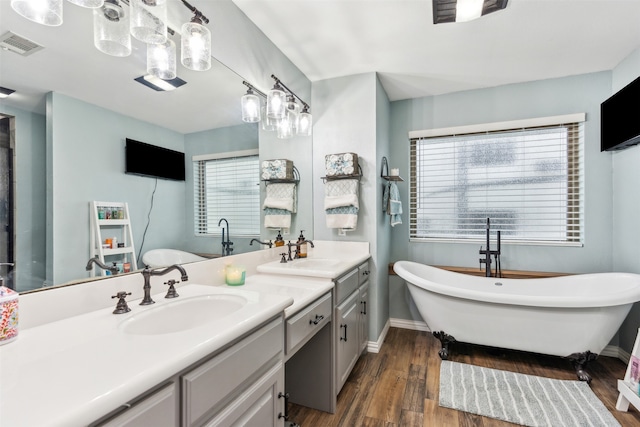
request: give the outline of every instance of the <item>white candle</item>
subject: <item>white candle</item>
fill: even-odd
[[[391,171],[390,176],[399,176],[399,168],[392,168]]]

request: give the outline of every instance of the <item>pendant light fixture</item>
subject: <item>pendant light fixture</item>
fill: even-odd
[[[147,44],[147,73],[164,80],[168,80],[176,78],[176,46],[172,39],[167,39],[164,43],[158,44]]]
[[[241,98],[242,116],[242,121],[250,123],[259,122],[261,118],[260,115],[261,103],[259,98],[253,91],[251,87],[250,87],[245,95]]]
[[[150,44],[158,44],[165,43],[167,39],[167,5],[166,0],[130,0],[131,11],[130,20],[130,31],[132,36],[141,41]]]
[[[210,21],[193,7],[195,15],[189,23],[185,23],[182,27],[181,50],[181,63],[185,68],[196,71],[204,71],[211,68],[211,32],[202,24]]]
[[[299,116],[298,121],[298,126],[297,131],[298,135],[303,136],[311,136],[312,132],[312,116],[309,112],[309,106],[305,104],[302,111]]]
[[[104,0],[68,0],[69,2],[82,7],[89,8],[98,8],[104,5]]]
[[[37,23],[49,26],[58,26],[62,24],[63,20],[63,0],[11,0],[11,8],[20,15],[27,19]]]
[[[104,6],[93,9],[94,44],[97,49],[106,54],[118,57],[124,57],[131,54],[131,37],[129,31],[129,18],[127,12],[118,0],[105,0]]]
[[[276,82],[273,89],[266,95],[247,82],[243,82],[249,89],[246,94],[242,97],[242,116],[244,121],[249,122],[254,122],[258,121],[262,122],[262,130],[269,131],[276,131],[278,139],[287,139],[297,135],[302,136],[311,136],[312,132],[312,116],[310,112],[310,106],[280,81],[276,76],[272,75],[272,77]],[[270,112],[270,106],[273,107],[281,106],[283,111],[281,117],[275,117]],[[267,100],[266,104],[261,104],[261,99],[256,95],[259,95]],[[299,105],[296,100],[300,101],[302,105],[302,112]],[[277,102],[269,104],[275,98]],[[260,112],[258,117],[256,112]]]
[[[281,84],[277,80],[274,86],[267,94],[266,109],[267,118],[268,117],[275,119],[282,119],[285,117],[286,95],[283,88],[279,85]]]

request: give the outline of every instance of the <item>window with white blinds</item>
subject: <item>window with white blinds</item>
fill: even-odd
[[[221,218],[225,218],[229,222],[230,230],[235,236],[256,236],[260,234],[260,195],[259,160],[257,154],[243,155],[241,151],[237,156],[222,158],[200,158],[194,157],[194,191],[195,235],[221,235],[221,229],[218,225]]]
[[[552,123],[558,118],[549,118],[550,125],[540,124],[540,120],[534,120],[535,126],[499,129],[481,132],[474,127],[474,132],[432,136],[415,136],[421,132],[410,133],[411,178],[410,189],[410,237],[412,241],[429,240],[469,241],[484,238],[486,231],[486,219],[490,217],[492,230],[501,230],[502,241],[539,244],[580,245],[583,238],[583,115],[572,115],[582,117],[582,121],[563,123]],[[510,121],[501,125],[508,126]]]

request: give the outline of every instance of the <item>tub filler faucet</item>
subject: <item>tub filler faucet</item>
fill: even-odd
[[[87,263],[86,267],[86,271],[91,271],[92,267],[93,268],[92,264],[95,264],[102,269],[106,271],[108,271],[113,275],[115,275],[119,273],[119,269],[118,268],[115,264],[111,266],[108,266],[104,263],[99,260],[99,256],[97,254],[94,258],[90,258]]]
[[[501,277],[500,259],[501,249],[501,239],[500,230],[497,231],[497,250],[491,250],[490,245],[490,218],[487,218],[486,225],[486,249],[483,250],[481,245],[479,252],[480,255],[484,255],[484,257],[479,259],[481,269],[484,263],[485,275],[487,277],[492,277],[492,273],[491,268],[492,261],[491,257],[494,256],[495,264],[496,264],[495,269],[495,277]]]
[[[221,226],[222,222],[224,221],[226,225],[226,241],[225,238],[225,228],[222,228],[222,256],[226,256],[230,255],[233,250],[232,245],[233,247],[233,242],[230,241],[229,224],[226,218],[221,218],[219,221],[218,226]]]

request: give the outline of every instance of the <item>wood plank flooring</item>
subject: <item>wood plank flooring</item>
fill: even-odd
[[[440,427],[456,426],[465,427],[503,427],[515,425],[510,423],[438,406],[440,359],[438,355],[441,343],[429,333],[391,327],[379,354],[369,353],[361,357],[339,395],[336,414],[331,414],[293,404],[289,406],[290,419],[303,427],[425,427],[429,426]],[[575,372],[570,362],[562,358],[455,343],[450,349],[449,360],[492,368],[558,379],[576,380]],[[623,427],[640,427],[640,413],[631,406],[626,413],[615,410],[615,404],[618,396],[616,379],[624,377],[626,366],[622,361],[609,357],[601,357],[590,363],[587,370],[593,377],[591,388]]]

